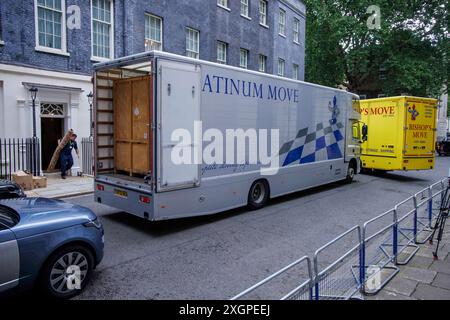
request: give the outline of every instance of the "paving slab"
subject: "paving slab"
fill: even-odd
[[[433,286],[425,284],[419,284],[416,290],[413,295],[413,297],[419,300],[450,300],[450,290],[447,290]]]
[[[400,272],[399,276],[403,278],[427,284],[431,284],[434,279],[436,276],[437,272],[425,269],[416,268],[412,267],[404,267],[404,269]]]
[[[89,177],[67,177],[66,181],[56,175],[49,175],[47,188],[35,189],[31,191],[27,191],[26,193],[28,197],[60,198],[74,197],[76,196],[87,195],[93,193],[93,186],[94,188],[93,178]]]
[[[416,255],[408,264],[409,267],[411,267],[427,269],[432,265],[433,261],[433,260],[427,257],[421,256]]]
[[[445,261],[440,261],[440,260],[438,261],[434,261],[430,268],[432,270],[441,273],[450,274],[450,263]]]
[[[432,284],[433,286],[448,290],[450,290],[450,276],[449,274],[439,273],[438,274]]]
[[[381,301],[389,300],[400,301],[417,300],[417,299],[413,297],[407,296],[393,292],[385,290],[375,296],[369,297],[368,297],[364,300],[383,300]]]
[[[417,252],[416,256],[419,256],[427,258],[433,258],[433,256],[434,248],[428,247],[421,247],[419,251]]]
[[[416,289],[418,284],[418,281],[417,281],[406,279],[402,277],[395,277],[391,282],[386,285],[385,290],[398,294],[405,296],[411,296]]]

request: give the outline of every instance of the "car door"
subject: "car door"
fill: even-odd
[[[20,269],[20,265],[19,250],[17,241],[13,232],[8,228],[0,222],[0,293],[17,286],[19,282]]]

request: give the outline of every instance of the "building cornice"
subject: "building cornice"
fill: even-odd
[[[294,5],[292,0],[279,0],[280,4],[281,3],[292,10],[293,11],[302,17],[306,19],[306,12],[302,11],[300,7],[297,7],[295,4]],[[301,1],[297,1],[300,2],[303,4],[303,2]]]
[[[60,72],[47,70],[39,68],[20,66],[0,63],[0,72],[8,72],[13,73],[30,75],[43,76],[52,78],[63,79],[78,81],[91,82],[91,76],[77,74],[66,72]]]

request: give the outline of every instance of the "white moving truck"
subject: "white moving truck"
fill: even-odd
[[[212,214],[247,205],[254,209],[263,207],[272,198],[341,180],[352,181],[359,168],[360,144],[362,139],[360,130],[359,97],[348,92],[238,68],[160,52],[148,52],[94,65],[95,185],[95,198],[99,202],[152,221],[172,219]]]

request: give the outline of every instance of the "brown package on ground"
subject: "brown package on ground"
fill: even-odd
[[[45,177],[33,177],[33,185],[35,189],[46,188],[47,186],[47,178]]]
[[[22,187],[22,189],[27,190],[25,191],[33,190],[33,177],[30,175],[22,171],[18,171],[12,174],[12,180]]]

